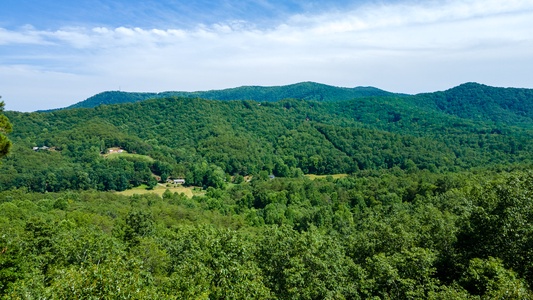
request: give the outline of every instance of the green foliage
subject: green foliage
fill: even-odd
[[[357,291],[361,288],[360,284],[364,275],[363,270],[346,257],[342,247],[338,242],[312,228],[307,232],[299,233],[287,227],[273,227],[265,232],[263,239],[260,243],[258,258],[270,288],[278,299],[333,299],[356,298],[360,296]]]
[[[479,86],[468,85],[440,94],[411,97],[376,97],[334,102],[283,100],[278,102],[214,101],[186,98],[169,98],[112,106],[26,114],[5,112],[17,130],[9,135],[15,144],[0,168],[0,299],[532,299],[533,215],[532,133],[527,112],[516,122],[506,122],[518,109],[502,99],[517,92],[481,88],[487,104],[502,106],[498,117],[479,118],[474,114],[484,110],[471,101],[472,110],[460,112],[458,101],[466,101]],[[185,178],[186,184],[196,186],[193,198],[166,190],[161,197],[154,193],[127,197],[109,191],[120,191],[135,186],[154,188],[158,179]],[[352,93],[309,84],[290,87],[301,93],[315,88],[324,93]],[[123,148],[128,154],[107,155],[108,148]],[[427,100],[425,110],[413,102]],[[260,90],[252,87],[238,91],[254,93]],[[515,96],[527,101],[527,91]],[[309,178],[304,173],[328,174]]]
[[[500,260],[490,257],[486,259],[475,258],[470,261],[466,272],[466,276],[461,279],[461,283],[471,294],[480,296],[484,299],[531,299],[533,293],[529,290],[527,285],[523,280],[519,279],[513,271],[505,269]]]
[[[53,271],[53,279],[46,291],[50,298],[61,299],[83,298],[86,299],[139,299],[170,298],[162,294],[158,294],[153,287],[151,274],[143,269],[141,263],[135,259],[125,260],[119,258],[115,260],[99,264],[92,264],[81,267],[74,266],[66,269],[56,270]]]
[[[222,90],[216,90],[200,92],[173,92],[151,93],[135,93],[115,91],[104,92],[91,97],[83,101],[66,108],[90,108],[105,104],[117,104],[143,101],[149,99],[154,99],[172,97],[198,98],[216,100],[250,100],[271,102],[289,98],[310,100],[315,101],[337,101],[370,96],[388,96],[394,94],[376,88],[370,87],[342,88],[311,82],[304,82],[291,85],[271,87],[247,86]]]
[[[459,235],[460,239],[458,245],[463,250],[464,259],[497,257],[501,259],[506,267],[510,268],[523,275],[529,281],[533,280],[533,266],[529,263],[533,258],[532,241],[533,235],[533,174],[529,172],[515,174],[491,183],[484,187],[473,190],[470,196],[473,202],[470,214],[466,220]]]
[[[154,226],[153,222],[153,218],[150,214],[140,210],[136,210],[130,212],[126,217],[124,226],[123,231],[123,238],[125,242],[135,245],[138,244],[141,238],[151,236],[153,232]]]
[[[87,191],[42,194],[18,190],[0,192],[0,298],[7,299],[30,297],[63,298],[177,299],[188,298],[223,299],[430,299],[531,299],[530,273],[530,247],[532,240],[530,219],[531,173],[520,170],[511,171],[487,170],[480,172],[437,174],[396,169],[391,171],[374,171],[336,179],[330,176],[313,180],[298,178],[257,179],[220,188],[210,187],[205,194],[190,199],[167,190],[161,197],[151,194],[126,197],[111,193]]]
[[[12,130],[12,126],[7,117],[3,114],[4,108],[4,102],[0,100],[0,159],[8,154],[11,147],[11,143],[10,141],[6,136],[6,134],[10,133]],[[1,95],[0,98],[1,100]]]
[[[178,298],[241,299],[253,298],[258,299],[270,299],[270,292],[264,285],[262,276],[254,257],[254,245],[243,235],[232,231],[215,229],[210,227],[199,227],[197,228],[183,228],[178,232],[174,234],[168,250],[172,260],[172,266],[169,287],[175,290]]]
[[[24,276],[27,271],[23,250],[20,244],[21,240],[15,236],[4,234],[0,238],[0,295],[5,295],[10,284],[24,278]]]
[[[163,182],[166,178],[185,178],[188,185],[219,188],[228,183],[227,175],[257,175],[264,171],[279,177],[297,177],[306,174],[356,173],[360,171],[400,168],[411,173],[421,170],[436,172],[463,170],[475,167],[511,163],[522,163],[531,161],[533,131],[525,123],[521,123],[522,128],[514,127],[512,122],[475,119],[448,114],[422,105],[408,97],[372,97],[333,102],[315,102],[299,100],[283,100],[276,102],[230,101],[214,101],[186,98],[166,98],[112,106],[26,114],[6,112],[17,129],[10,137],[15,142],[12,153],[0,168],[0,190],[25,187],[34,191],[47,192],[74,189],[122,190],[141,185],[154,186],[153,175],[159,176]],[[114,147],[125,149],[129,155],[104,156],[106,149]],[[51,147],[46,150],[32,151],[32,147]]]
[[[400,252],[396,252],[390,256],[381,253],[367,259],[366,263],[369,274],[368,275],[372,284],[371,294],[382,299],[427,299],[428,295],[437,290],[439,281],[434,276],[436,269],[434,266],[436,255],[427,249],[414,248],[409,250],[404,250]]]
[[[509,88],[497,88],[475,83],[466,83],[443,92],[416,95],[408,100],[418,105],[430,108],[463,118],[474,120],[489,120],[495,122],[504,123],[528,127],[530,127],[533,119],[533,90],[529,89]]]

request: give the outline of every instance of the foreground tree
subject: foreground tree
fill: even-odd
[[[12,131],[12,127],[7,117],[1,113],[4,111],[4,102],[0,100],[0,158],[1,158],[7,155],[11,146],[11,141],[7,138],[6,134],[7,134]],[[1,95],[0,98],[1,100]]]

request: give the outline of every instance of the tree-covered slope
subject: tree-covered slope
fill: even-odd
[[[180,97],[210,99],[213,100],[244,100],[267,101],[271,102],[290,98],[317,101],[338,101],[371,96],[390,96],[395,94],[371,87],[363,87],[347,88],[337,87],[311,82],[304,82],[290,85],[266,87],[260,86],[248,86],[219,90],[202,91],[192,92],[173,91],[158,93],[140,93],[113,91],[104,92],[91,97],[83,101],[66,108],[89,108],[104,104],[115,104],[141,101],[153,98],[162,98],[174,96]]]
[[[434,109],[445,113],[467,119],[489,121],[531,127],[533,126],[533,89],[511,88],[498,88],[475,83],[466,83],[445,91],[416,95],[405,99],[422,108]]]
[[[496,121],[485,122],[432,109],[424,109],[399,97],[373,97],[334,102],[283,100],[274,102],[222,101],[170,97],[139,102],[42,113],[5,112],[13,124],[12,151],[0,164],[0,299],[386,299],[532,299],[533,265],[533,219],[532,128],[523,122],[519,127]],[[160,196],[150,193],[127,196],[109,192],[146,184],[148,188],[169,177],[186,177],[186,184],[205,187],[190,197],[167,190]],[[353,173],[309,178],[302,173]]]
[[[423,110],[403,102],[402,98],[377,97],[338,102],[318,102],[299,100],[286,100],[275,102],[235,101],[217,101],[186,98],[169,98],[117,105],[106,105],[88,109],[75,109],[44,113],[7,113],[16,130],[10,135],[16,146],[2,167],[1,188],[27,186],[39,190],[64,188],[58,175],[77,179],[74,186],[93,187],[100,189],[122,189],[149,181],[151,171],[162,176],[185,177],[190,184],[213,185],[223,184],[225,174],[251,175],[264,171],[278,176],[291,177],[303,173],[323,174],[352,173],[361,170],[399,168],[405,170],[426,169],[435,172],[498,164],[530,161],[533,151],[533,134],[531,130],[506,125],[467,120],[430,110]],[[112,147],[120,147],[131,153],[147,155],[155,159],[154,163],[138,162],[131,158],[112,162],[102,157],[101,152]],[[55,151],[31,151],[32,147],[50,146]]]
[[[215,100],[252,100],[262,102],[273,102],[285,99],[294,99],[323,102],[332,102],[343,101],[368,97],[393,97],[401,105],[414,106],[423,110],[431,110],[470,120],[501,123],[529,127],[533,126],[533,90],[527,89],[493,87],[475,83],[466,83],[445,91],[413,95],[395,94],[371,87],[342,88],[311,82],[304,82],[291,85],[267,87],[255,86],[248,86],[219,90],[189,92],[135,93],[131,92],[109,91],[98,94],[66,108],[90,108],[105,104],[106,105],[144,101],[148,99],[172,97],[197,98]]]
[[[69,191],[58,193],[30,193],[23,189],[0,192],[0,299],[310,299],[532,299],[533,266],[531,262],[533,235],[533,173],[525,171],[433,174],[423,171],[411,173],[392,171],[368,172],[335,180],[332,176],[315,180],[303,178],[257,178],[225,188],[209,188],[205,194],[190,198],[167,190],[161,197],[155,194],[124,196],[114,193],[90,191]]]

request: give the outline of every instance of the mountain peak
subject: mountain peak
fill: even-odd
[[[115,91],[102,92],[76,104],[70,106],[65,109],[76,108],[88,108],[103,105],[137,102],[153,98],[177,97],[200,98],[214,100],[253,100],[263,102],[271,102],[289,98],[316,101],[324,101],[326,102],[347,100],[356,98],[376,96],[390,96],[399,95],[372,87],[357,87],[353,88],[337,87],[309,81],[281,86],[244,86],[219,90],[199,91],[193,92],[175,91],[171,91],[159,93],[142,93]]]
[[[419,94],[414,96],[411,100],[416,105],[438,110],[445,113],[472,120],[489,120],[493,122],[501,122],[511,124],[531,124],[533,117],[533,89],[506,88],[494,87],[474,82],[468,82],[447,90],[439,92]]]

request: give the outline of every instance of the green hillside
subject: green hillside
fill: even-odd
[[[58,177],[83,178],[83,187],[107,190],[120,190],[149,181],[151,170],[158,175],[187,178],[191,184],[213,186],[222,185],[226,175],[254,175],[262,171],[284,177],[294,177],[301,173],[320,174],[354,173],[360,171],[398,168],[404,170],[428,170],[435,172],[462,170],[481,166],[530,161],[533,153],[533,133],[531,129],[514,127],[501,123],[472,121],[433,110],[424,110],[405,102],[402,98],[375,97],[333,102],[317,102],[301,100],[286,100],[275,102],[233,101],[217,101],[186,98],[167,98],[117,105],[99,106],[95,108],[63,110],[50,113],[23,113],[7,112],[16,129],[11,135],[15,149],[1,167],[0,189],[26,186],[33,190],[52,191],[68,188],[73,180],[63,180]],[[128,158],[112,161],[102,159],[99,153],[110,147],[119,147],[131,153],[147,155],[155,159],[152,163]],[[32,147],[40,147],[45,145],[54,151],[31,151]],[[129,171],[120,176],[112,175],[125,168]],[[55,186],[46,182],[57,181]]]
[[[420,94],[407,99],[418,107],[434,109],[452,115],[467,119],[498,122],[529,127],[533,124],[533,89],[505,88],[497,88],[475,83],[466,83],[445,91],[425,94]]]
[[[111,91],[100,93],[65,109],[97,107],[95,106],[137,102],[152,99],[160,99],[168,97],[196,98],[214,100],[252,100],[260,102],[273,102],[285,99],[294,99],[323,102],[333,102],[372,97],[389,97],[398,98],[394,100],[401,105],[414,106],[424,111],[433,110],[469,120],[491,122],[527,127],[533,124],[533,90],[529,89],[491,87],[475,83],[466,83],[445,91],[413,95],[395,94],[371,87],[342,88],[311,82],[304,82],[296,84],[272,87],[246,86],[221,90],[190,92],[136,93],[130,92]]]
[[[342,101],[319,101],[295,99],[262,102],[247,100],[223,101],[184,97],[168,97],[128,103],[36,113],[3,112],[0,116],[0,260],[0,299],[482,299],[533,299],[533,172],[533,131],[528,90],[499,89],[470,84],[446,91],[412,97],[396,96],[357,97]],[[165,180],[185,178],[185,187]],[[483,101],[474,95],[482,89]]]
[[[303,82],[295,84],[283,86],[261,87],[263,86],[246,86],[220,90],[216,90],[192,92],[181,92],[177,91],[173,92],[151,93],[140,93],[113,91],[103,92],[66,108],[89,108],[104,104],[115,104],[141,101],[153,98],[177,97],[198,98],[214,100],[253,100],[262,102],[265,101],[272,102],[290,98],[317,101],[338,101],[371,96],[389,96],[395,94],[371,87],[342,88],[311,82]]]

